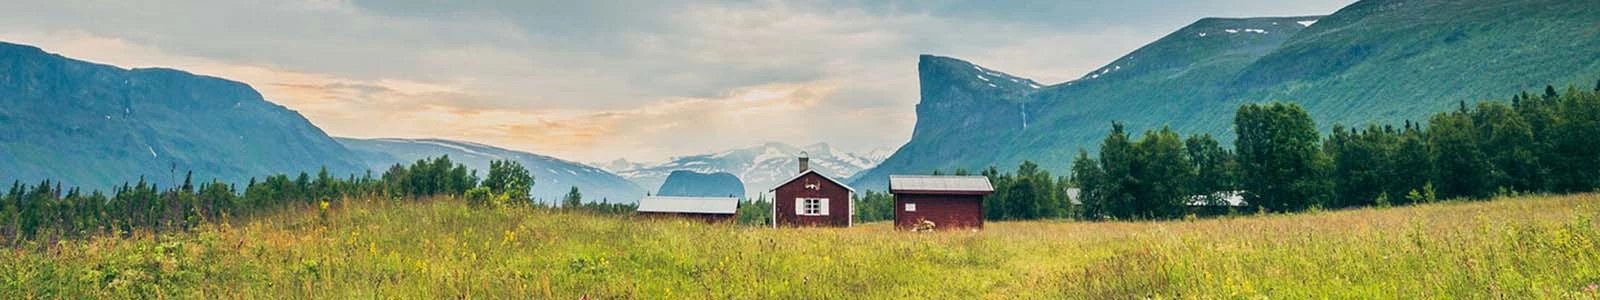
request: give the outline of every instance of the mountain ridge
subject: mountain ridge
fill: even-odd
[[[1508,97],[1504,91],[1542,89],[1544,85],[1584,84],[1600,76],[1600,61],[1591,51],[1600,48],[1600,28],[1588,25],[1600,23],[1600,5],[1548,0],[1496,1],[1363,0],[1326,16],[1200,19],[1077,79],[1026,92],[1019,90],[973,93],[970,88],[984,83],[961,74],[933,72],[949,68],[925,68],[926,58],[918,61],[922,93],[913,138],[876,168],[861,173],[850,181],[860,189],[886,189],[887,174],[916,174],[961,168],[974,171],[992,166],[1005,170],[1029,159],[1049,170],[1064,174],[1079,148],[1093,153],[1113,121],[1123,122],[1136,136],[1143,130],[1169,126],[1186,134],[1211,134],[1226,141],[1232,140],[1231,116],[1239,104],[1286,101],[1306,107],[1324,132],[1334,124],[1398,123],[1403,120],[1420,120],[1431,113],[1452,108],[1455,103]]]
[[[168,68],[124,68],[74,59],[28,45],[0,42],[0,108],[0,128],[0,171],[0,180],[34,182],[47,179],[92,189],[104,189],[143,178],[148,182],[171,186],[182,180],[182,174],[192,171],[196,181],[213,179],[242,184],[250,178],[280,173],[310,172],[326,166],[334,174],[351,174],[361,170],[356,157],[297,112],[267,100],[245,83]]]

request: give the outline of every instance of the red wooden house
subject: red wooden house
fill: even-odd
[[[993,187],[985,176],[916,176],[890,175],[890,192],[894,194],[895,206],[895,225],[897,229],[908,230],[914,228],[924,220],[932,222],[935,230],[963,228],[982,228],[984,215],[983,198],[993,192]]]
[[[851,187],[809,168],[809,159],[803,155],[799,159],[799,173],[794,177],[783,182],[771,190],[775,194],[773,205],[773,226],[804,227],[848,227],[853,225],[854,207],[852,198],[854,191]]]

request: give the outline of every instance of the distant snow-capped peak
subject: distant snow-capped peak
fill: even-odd
[[[855,153],[842,151],[826,143],[820,143],[799,147],[783,143],[771,142],[751,147],[734,149],[707,154],[673,157],[661,162],[640,163],[620,159],[609,162],[594,164],[628,179],[649,190],[657,189],[671,172],[682,170],[704,173],[726,172],[739,177],[745,184],[748,195],[755,195],[761,193],[798,172],[797,158],[803,153],[809,157],[811,168],[837,178],[845,178],[875,166],[892,153],[891,149],[876,149],[866,153]]]

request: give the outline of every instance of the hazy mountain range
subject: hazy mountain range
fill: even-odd
[[[830,176],[843,179],[876,165],[890,153],[886,148],[859,154],[842,151],[824,143],[798,147],[782,143],[773,142],[751,147],[728,150],[716,153],[676,157],[661,162],[641,163],[619,160],[597,164],[647,188],[660,186],[673,171],[685,170],[706,173],[724,172],[732,174],[743,181],[746,196],[753,197],[794,176],[798,171],[797,157],[803,152],[810,156],[811,168]]]

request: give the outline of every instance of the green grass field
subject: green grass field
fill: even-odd
[[[776,229],[632,219],[533,209],[477,210],[447,199],[418,204],[355,201],[328,209],[308,208],[172,236],[66,241],[55,247],[26,246],[0,253],[0,298],[455,298],[758,298],[762,299],[919,298],[1438,298],[1595,298],[1600,269],[1600,194],[1506,198],[1488,202],[1453,202],[1409,207],[1165,222],[993,222],[986,230],[919,234],[892,231],[886,222],[845,229]]]

